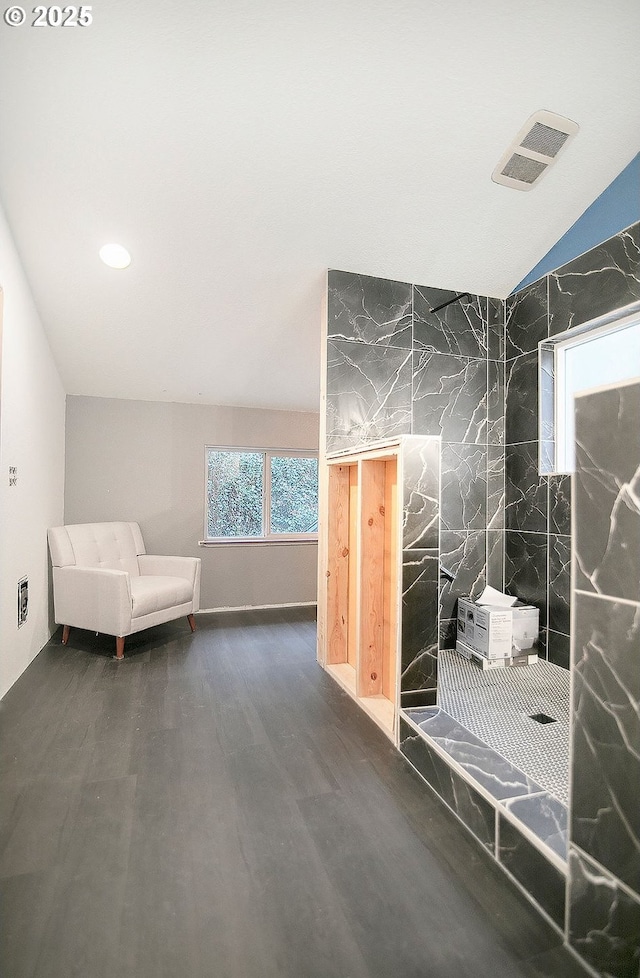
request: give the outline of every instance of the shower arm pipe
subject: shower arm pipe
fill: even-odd
[[[455,302],[467,297],[471,297],[469,293],[461,293],[434,308],[432,308],[429,310],[431,314],[435,313],[439,311],[449,305]]]

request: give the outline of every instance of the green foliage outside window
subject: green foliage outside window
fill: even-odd
[[[288,456],[272,456],[271,461],[271,533],[303,533],[318,532],[318,466],[317,459]]]
[[[295,534],[313,534],[317,532],[318,484],[318,463],[315,457],[288,455],[264,452],[217,449],[207,449],[207,535],[209,539],[240,538],[257,538]],[[265,531],[265,521],[270,530]]]

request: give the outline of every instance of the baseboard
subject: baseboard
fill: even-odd
[[[315,600],[308,602],[298,602],[278,604],[255,605],[233,606],[228,606],[213,608],[201,609],[195,614],[207,614],[227,612],[242,611],[281,609],[304,607],[316,607],[317,603]]]

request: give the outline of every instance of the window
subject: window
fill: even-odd
[[[238,449],[207,447],[206,452],[206,509],[205,542],[213,541],[272,542],[290,540],[316,539],[318,526],[318,463],[317,454],[274,450]]]
[[[577,393],[594,388],[612,386],[640,376],[640,312],[634,304],[598,320],[570,330],[540,344],[540,422],[541,472],[545,473],[574,471],[574,398]]]

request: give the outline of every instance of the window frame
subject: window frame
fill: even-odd
[[[200,542],[200,546],[224,546],[237,545],[268,546],[288,544],[316,544],[318,540],[318,530],[307,533],[271,533],[271,459],[288,457],[313,459],[319,463],[319,451],[309,449],[286,449],[228,445],[205,445],[204,458],[204,539]],[[262,517],[263,536],[243,536],[213,537],[209,536],[208,482],[209,452],[248,453],[263,456]]]
[[[543,340],[538,344],[539,350],[538,365],[539,471],[541,475],[555,475],[570,474],[573,470],[569,467],[566,452],[565,412],[566,408],[565,370],[564,365],[566,350],[608,333],[612,333],[631,326],[640,321],[640,300],[630,304]]]

